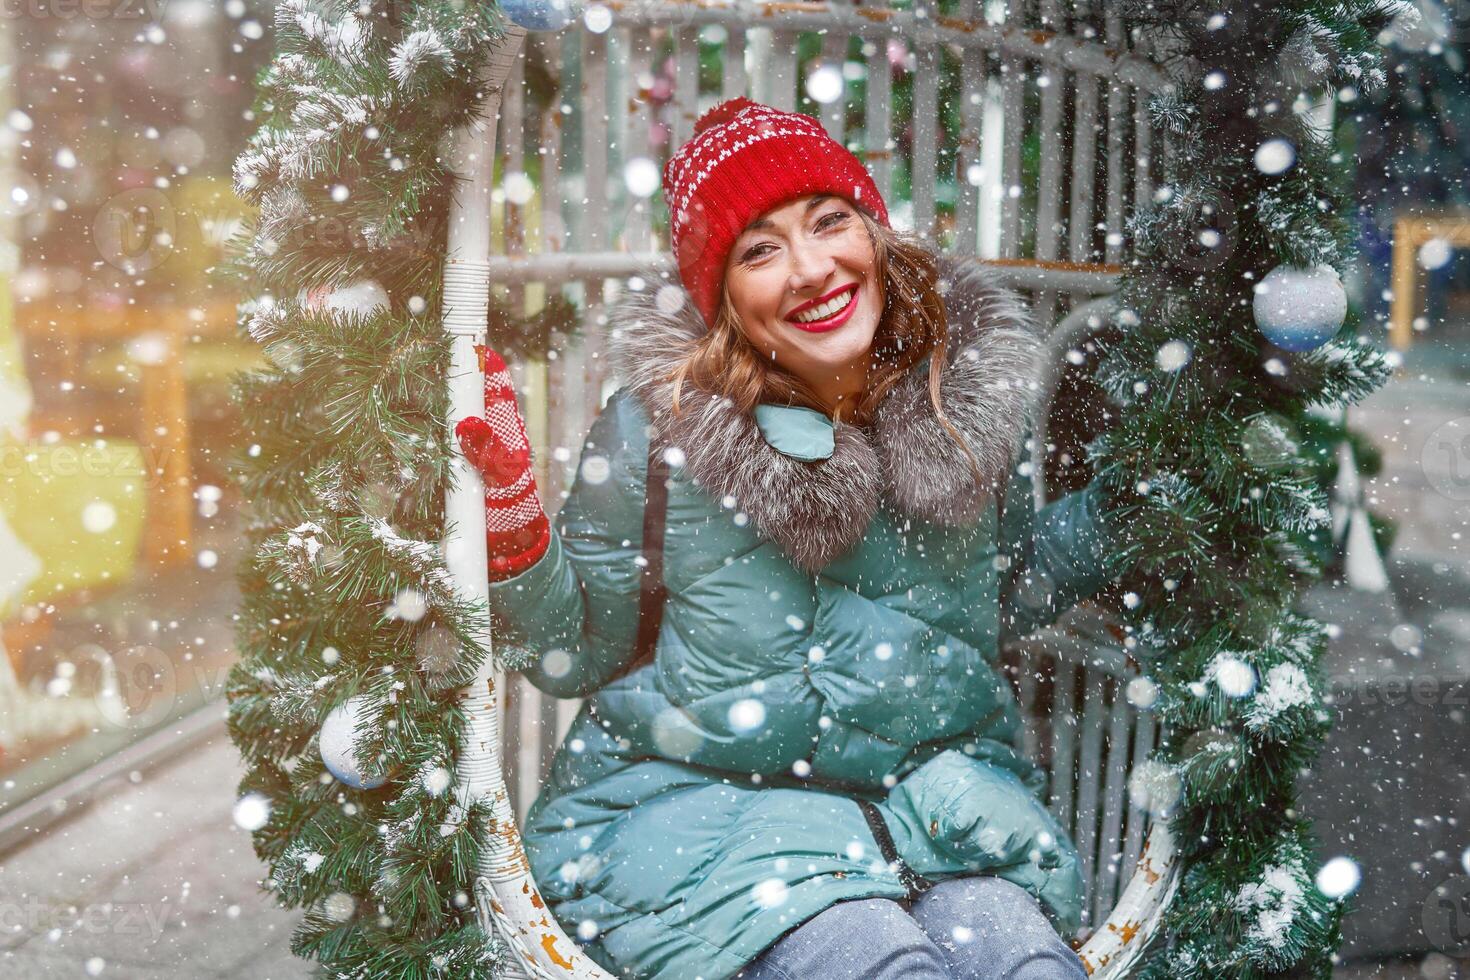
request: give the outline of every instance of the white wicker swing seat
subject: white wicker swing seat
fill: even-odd
[[[1031,292],[1057,365],[1096,319],[1124,266],[1123,228],[1128,209],[1152,194],[1147,97],[1169,83],[1116,13],[1098,6],[1099,39],[985,23],[976,0],[963,0],[960,17],[934,16],[930,0],[901,9],[837,2],[611,2],[615,24],[600,34],[577,25],[533,39],[551,53],[570,52],[579,69],[580,170],[563,173],[564,106],[528,111],[522,83],[525,32],[513,26],[492,52],[481,118],[454,136],[452,167],[461,178],[451,212],[443,289],[445,329],[453,338],[450,421],[482,411],[474,345],[484,341],[492,283],[520,305],[535,291],[581,286],[587,323],[595,323],[609,283],[673,261],[655,236],[650,207],[609,177],[614,161],[658,156],[647,138],[657,108],[636,80],[650,77],[655,30],[673,38],[672,147],[687,139],[702,108],[739,93],[784,109],[796,108],[798,35],[819,32],[822,60],[839,65],[848,58],[849,39],[901,39],[913,49],[912,200],[897,199],[887,43],[866,46],[861,57],[870,65],[860,149],[892,213],[906,207],[914,230],[951,251],[992,261],[1008,284]],[[1122,650],[1085,610],[1007,651],[1026,717],[1025,751],[1047,760],[1052,779],[1049,806],[1076,840],[1089,890],[1083,921],[1093,926],[1078,951],[1091,976],[1125,977],[1156,928],[1179,882],[1168,826],[1128,802],[1127,773],[1157,744],[1157,723],[1123,695],[1132,668]],[[516,960],[507,976],[546,979],[609,977],[556,923],[533,880],[517,827],[578,704],[547,698],[520,678],[503,679],[488,660],[464,699],[468,727],[457,782],[464,799],[489,799],[494,817],[472,888],[481,920],[508,944]],[[543,366],[513,365],[535,443],[573,445],[600,406],[605,382],[595,329],[580,348]],[[469,599],[488,600],[480,486],[461,458],[446,505],[448,565]],[[938,173],[940,59],[958,59],[962,86],[956,181]],[[542,150],[536,205],[515,206],[494,190],[494,163],[500,158],[505,173],[524,172],[523,143],[528,127]],[[719,25],[703,42],[723,45],[721,90],[698,92],[700,32]],[[1025,0],[1050,25],[1091,14],[1086,0]],[[538,450],[538,481],[551,500],[567,479]],[[1037,68],[1051,80],[1038,93],[1040,112],[1026,114],[1026,72]],[[1043,147],[1036,174],[1023,171],[1022,136],[1031,127]],[[847,106],[840,100],[820,106],[823,125],[841,140]],[[936,223],[939,187],[954,190],[954,223]],[[1024,191],[1033,192],[1035,215],[1023,214]],[[1051,699],[1051,720],[1037,709],[1044,692]],[[582,201],[563,222],[561,201]],[[1059,368],[1045,378],[1048,394],[1056,388]]]

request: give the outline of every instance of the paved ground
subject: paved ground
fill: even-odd
[[[1334,980],[1465,980],[1470,977],[1470,961],[1454,959],[1434,954],[1426,959],[1386,964],[1352,964],[1341,967],[1334,972]]]
[[[112,980],[249,978],[253,980],[296,980],[310,976],[310,964],[289,954],[288,939],[300,912],[280,909],[256,884],[265,867],[254,855],[248,833],[233,824],[231,810],[241,769],[237,751],[221,729],[208,743],[115,792],[26,848],[0,856],[0,978],[22,980],[98,976]]]

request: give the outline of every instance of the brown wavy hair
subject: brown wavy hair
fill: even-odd
[[[939,290],[938,256],[922,238],[884,226],[864,207],[844,198],[862,220],[874,249],[877,278],[882,290],[883,307],[871,347],[867,384],[862,396],[848,408],[839,407],[837,420],[867,426],[890,389],[922,358],[929,357],[928,388],[936,417],[969,458],[978,476],[980,462],[942,410],[939,393],[949,336],[946,312]],[[762,357],[747,338],[725,285],[722,281],[714,323],[687,358],[668,376],[674,381],[673,410],[678,415],[682,385],[686,381],[705,392],[728,399],[743,414],[763,402],[801,406],[828,413],[816,392],[801,378]]]

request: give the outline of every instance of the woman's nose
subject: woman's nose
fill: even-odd
[[[789,278],[789,284],[794,292],[799,292],[804,288],[821,285],[829,279],[835,266],[835,259],[828,249],[819,244],[802,244],[798,243],[791,248],[791,272]]]

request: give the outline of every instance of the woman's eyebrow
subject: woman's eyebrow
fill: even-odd
[[[740,234],[743,236],[754,231],[774,227],[774,223],[768,219],[759,219],[746,226]],[[834,195],[826,194],[820,194],[809,201],[804,210],[803,216],[809,215],[812,211],[826,201],[832,199]]]

